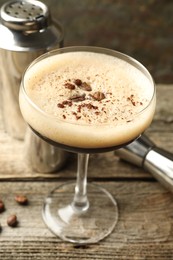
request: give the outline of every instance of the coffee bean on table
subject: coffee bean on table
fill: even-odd
[[[8,226],[12,227],[16,227],[18,222],[17,220],[17,216],[15,215],[11,215],[7,218],[7,222]]]
[[[5,206],[2,200],[0,198],[0,213],[1,213],[5,210]]]
[[[24,195],[16,195],[15,198],[15,200],[18,204],[23,205],[27,205],[28,203],[28,198]]]

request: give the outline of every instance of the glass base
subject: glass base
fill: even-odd
[[[48,227],[55,235],[59,236],[62,240],[80,244],[96,243],[104,238],[110,234],[114,228],[117,222],[118,218],[118,210],[117,203],[109,192],[102,188],[94,184],[88,184],[87,189],[89,204],[89,208],[80,211],[73,207],[72,202],[74,195],[75,187],[76,183],[70,182],[61,185],[53,190],[45,200],[43,208],[43,217],[44,221]]]

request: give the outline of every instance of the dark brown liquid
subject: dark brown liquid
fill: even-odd
[[[60,143],[54,141],[44,136],[39,133],[34,129],[31,126],[32,131],[41,138],[45,141],[54,146],[58,147],[62,149],[70,152],[81,153],[102,153],[116,150],[125,146],[129,144],[135,140],[135,139],[132,140],[126,143],[124,143],[121,145],[108,147],[94,148],[83,148],[70,146]]]

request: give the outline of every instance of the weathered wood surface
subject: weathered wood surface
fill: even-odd
[[[119,207],[119,221],[113,233],[104,240],[95,245],[81,246],[63,242],[49,231],[43,222],[41,215],[42,204],[45,196],[57,185],[68,179],[75,178],[76,160],[75,155],[70,158],[68,165],[58,173],[52,174],[46,174],[34,172],[25,164],[24,157],[24,143],[10,138],[4,131],[1,119],[0,121],[0,198],[4,201],[6,208],[5,212],[0,214],[0,221],[2,228],[0,235],[0,259],[5,260],[23,260],[27,259],[38,260],[56,259],[69,260],[74,259],[78,260],[97,259],[99,260],[114,259],[165,260],[173,260],[173,195],[154,179],[150,174],[139,168],[121,161],[112,153],[100,154],[91,156],[89,167],[89,179],[94,181],[106,188],[116,197]],[[157,85],[157,105],[156,112],[153,123],[147,131],[147,135],[158,145],[173,153],[173,106],[172,102],[173,92],[173,85]],[[20,193],[27,195],[29,200],[29,205],[25,206],[21,206],[16,203],[14,199],[15,195]],[[18,215],[19,225],[15,228],[10,228],[6,223],[7,217],[14,213]]]
[[[7,260],[19,259],[23,260],[28,259],[69,259],[98,259],[102,260],[109,259],[157,259],[164,260],[173,259],[173,195],[166,190],[158,182],[139,181],[127,182],[129,181],[99,182],[99,184],[106,188],[116,197],[119,207],[119,220],[115,229],[111,235],[104,240],[97,244],[80,247],[76,245],[62,242],[59,238],[55,237],[45,226],[42,220],[41,213],[43,199],[51,189],[55,188],[56,182],[47,182],[4,182],[0,183],[0,190],[1,196],[5,203],[6,207],[6,211],[0,215],[0,221],[2,226],[2,230],[0,234],[0,259]],[[19,193],[27,195],[30,202],[28,206],[18,206],[14,200],[14,196]],[[13,213],[17,214],[19,222],[18,227],[13,228],[7,227],[6,220],[8,215]]]

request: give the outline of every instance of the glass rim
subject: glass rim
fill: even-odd
[[[153,91],[152,96],[150,100],[146,106],[134,115],[132,117],[128,117],[126,121],[129,121],[136,116],[137,116],[143,113],[150,105],[155,97],[156,90],[156,86],[154,80],[152,76],[148,70],[144,65],[134,58],[128,55],[116,50],[102,47],[92,46],[71,46],[69,47],[64,47],[52,50],[45,53],[41,55],[35,59],[28,65],[24,71],[22,76],[20,90],[22,90],[25,97],[31,106],[44,116],[66,124],[68,124],[85,126],[89,126],[92,124],[86,123],[81,123],[77,121],[76,122],[68,120],[67,121],[60,118],[58,116],[52,115],[48,113],[43,110],[32,101],[28,95],[26,90],[25,88],[24,79],[25,75],[30,68],[40,61],[46,58],[48,58],[56,54],[56,55],[65,53],[70,52],[93,52],[102,54],[106,54],[113,57],[113,56],[127,62],[134,67],[139,70],[140,69],[143,74],[148,78],[153,86]],[[116,122],[109,124],[111,123],[96,123],[95,126],[100,126],[100,125],[104,126],[108,125],[108,126],[117,124]]]

